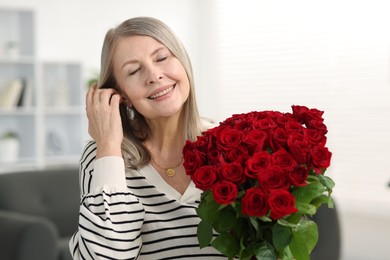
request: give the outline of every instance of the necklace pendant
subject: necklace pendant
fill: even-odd
[[[169,168],[166,170],[166,174],[169,178],[170,177],[174,176],[176,172],[174,168]]]

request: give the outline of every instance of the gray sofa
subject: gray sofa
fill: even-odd
[[[76,231],[78,222],[79,202],[79,192],[78,171],[77,166],[73,168],[49,169],[35,171],[0,174],[0,259],[5,260],[65,260],[72,259],[69,251],[68,244],[71,235]]]
[[[312,260],[337,260],[341,259],[342,251],[342,242],[341,244],[342,236],[339,215],[338,216],[337,204],[333,209],[328,207],[324,203],[318,210],[316,214],[312,217],[313,221],[317,224],[318,228],[318,241],[316,246],[312,252],[310,258]]]

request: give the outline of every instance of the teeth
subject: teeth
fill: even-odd
[[[152,96],[150,96],[151,99],[155,99],[166,94],[172,90],[174,86],[172,86]]]

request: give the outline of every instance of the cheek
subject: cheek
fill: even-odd
[[[190,85],[188,77],[186,72],[184,68],[181,65],[180,63],[180,68],[177,71],[177,75],[180,80],[181,91],[183,95],[187,99],[189,95],[190,91]]]
[[[188,83],[188,79],[186,71],[184,67],[178,59],[172,59],[172,61],[169,65],[170,76],[178,80],[183,81],[187,81]]]
[[[190,89],[190,85],[188,79],[186,79],[186,83],[184,84],[183,85],[183,95],[186,100],[189,98]]]
[[[134,85],[128,84],[124,85],[122,84],[120,88],[121,89],[122,97],[126,99],[126,101],[131,103],[133,105],[139,100],[140,100],[142,93],[140,93],[139,88],[132,86]]]

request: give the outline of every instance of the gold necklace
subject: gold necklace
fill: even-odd
[[[176,168],[183,162],[183,158],[181,158],[180,162],[176,165],[174,167],[164,168],[158,164],[154,159],[155,158],[151,157],[152,161],[161,169],[165,171],[165,174],[169,177],[173,177],[176,173],[175,167]]]

